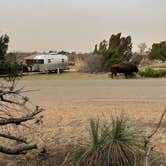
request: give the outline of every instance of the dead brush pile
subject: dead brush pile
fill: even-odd
[[[78,72],[93,73],[103,72],[103,56],[99,55],[87,54],[81,54],[83,55],[78,55],[76,59],[76,69]]]

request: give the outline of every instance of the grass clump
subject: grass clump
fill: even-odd
[[[128,125],[124,117],[117,117],[116,119],[112,119],[111,123],[106,125],[100,125],[99,120],[95,121],[96,120],[90,120],[89,140],[85,143],[84,144],[78,143],[74,150],[70,155],[67,161],[67,165],[76,166],[138,166],[143,165],[143,164],[145,153],[144,146],[143,148],[144,142],[144,138],[140,132],[134,128]]]
[[[166,77],[166,70],[162,69],[157,70],[150,68],[146,68],[145,70],[141,71],[139,71],[139,75],[143,77],[148,77],[157,78],[162,77]]]

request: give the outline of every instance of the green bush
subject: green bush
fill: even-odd
[[[138,166],[143,165],[144,161],[145,151],[143,144],[144,146],[144,138],[142,134],[137,130],[134,128],[129,126],[126,121],[123,117],[117,118],[112,120],[111,124],[106,125],[102,126],[100,125],[99,121],[97,121],[91,120],[90,125],[90,136],[88,141],[84,144],[79,143],[69,157],[67,161],[67,165],[76,166]]]
[[[166,70],[163,69],[155,70],[151,68],[146,68],[145,70],[141,71],[139,71],[139,75],[143,77],[151,77],[155,78],[162,77],[166,77]]]

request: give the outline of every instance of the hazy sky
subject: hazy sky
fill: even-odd
[[[124,36],[131,35],[135,50],[137,49],[137,45],[142,42],[146,42],[150,48],[152,42],[157,42],[166,40],[166,0],[0,0],[0,33],[7,33],[10,37],[10,51],[39,51],[60,50],[89,52],[93,50],[95,44],[104,39],[109,39],[111,34],[121,32]]]

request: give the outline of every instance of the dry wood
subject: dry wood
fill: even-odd
[[[151,142],[151,140],[153,137],[158,131],[159,130],[162,123],[164,117],[166,113],[166,108],[162,113],[158,123],[157,124],[156,128],[152,131],[152,132],[147,138],[145,141],[145,146],[147,149],[145,159],[145,166],[149,166],[148,162],[149,160],[150,154],[153,148],[154,147],[150,144]]]
[[[20,142],[24,143],[28,143],[27,142],[25,138],[18,137],[8,134],[0,133],[0,137],[2,137],[6,138]]]
[[[36,149],[37,147],[37,145],[35,144],[31,144],[29,145],[25,145],[21,147],[10,149],[12,148],[8,148],[1,146],[0,147],[0,152],[7,154],[13,155],[24,154],[29,150]]]
[[[37,106],[35,111],[19,118],[10,118],[6,119],[8,118],[4,119],[1,119],[0,121],[0,125],[13,124],[19,125],[20,124],[23,122],[27,122],[26,121],[34,119],[36,115],[43,111],[43,109],[38,107],[39,106]]]

